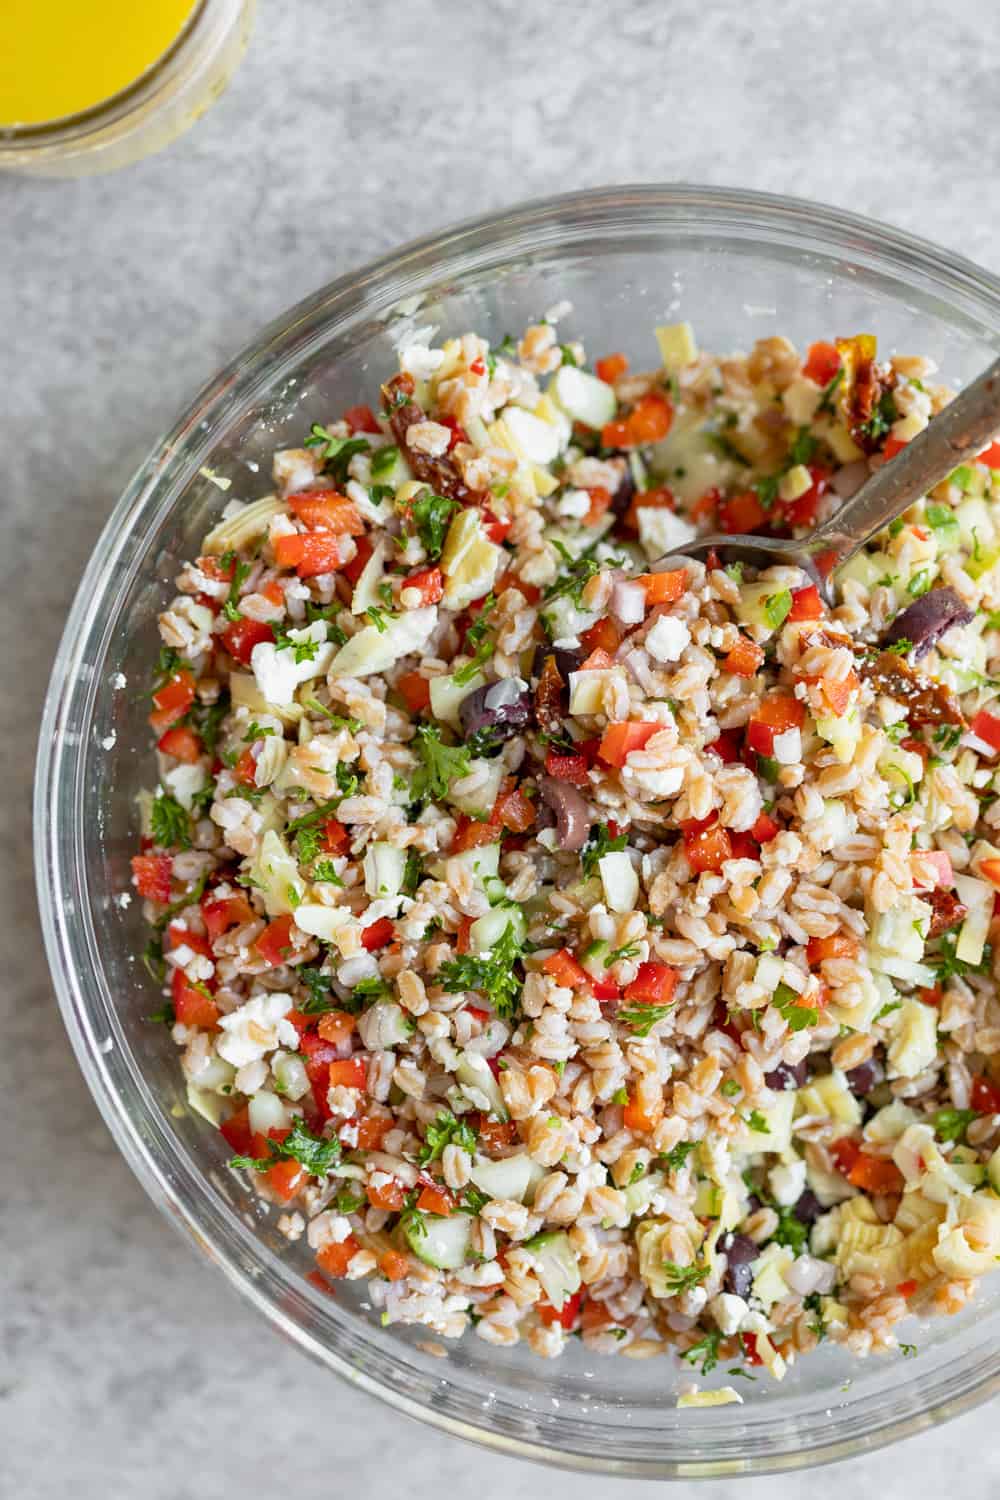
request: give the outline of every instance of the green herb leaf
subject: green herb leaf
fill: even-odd
[[[154,844],[162,848],[190,849],[190,815],[173,796],[161,792],[153,798],[150,810],[150,821],[151,833]]]
[[[420,725],[416,731],[415,746],[423,762],[412,779],[412,790],[415,801],[439,801],[444,798],[452,782],[469,773],[471,757],[469,749],[466,745],[448,746],[442,743],[440,731],[436,726]]]
[[[700,1363],[699,1367],[701,1375],[707,1375],[718,1365],[719,1348],[723,1338],[722,1333],[717,1329],[713,1329],[704,1337],[685,1352],[682,1356],[683,1360],[694,1365]]]
[[[709,1273],[709,1266],[694,1264],[683,1267],[675,1263],[667,1261],[664,1267],[666,1274],[666,1284],[669,1295],[679,1295],[691,1290],[705,1280]]]
[[[488,954],[481,955],[463,954],[442,965],[438,975],[446,992],[455,993],[471,990],[483,993],[489,1000],[496,1014],[502,1018],[512,1018],[518,1009],[523,982],[514,969],[522,954],[513,925],[509,924]]]
[[[599,861],[606,853],[625,851],[629,837],[624,833],[612,837],[606,823],[598,823],[590,828],[587,840],[580,852],[582,870],[585,877],[590,878],[597,874]]]
[[[819,1016],[818,1009],[800,1004],[800,996],[789,986],[782,982],[777,987],[772,997],[771,1002],[783,1016],[790,1031],[796,1032],[810,1026],[818,1024]]]
[[[440,1109],[435,1118],[425,1129],[424,1143],[418,1153],[418,1163],[423,1166],[440,1159],[446,1147],[452,1144],[464,1150],[471,1156],[475,1154],[477,1138],[476,1134],[466,1120],[457,1118],[450,1109]]]
[[[638,1036],[647,1037],[655,1026],[669,1015],[673,1009],[673,1005],[640,1004],[632,1007],[624,1007],[618,1010],[616,1019],[628,1027]]]
[[[933,1128],[940,1140],[948,1142],[958,1142],[963,1141],[969,1125],[977,1116],[977,1111],[970,1109],[946,1108],[937,1111],[933,1117]]]
[[[333,474],[341,483],[347,480],[349,461],[357,454],[370,451],[370,443],[365,439],[357,436],[340,438],[335,437],[322,425],[314,423],[311,428],[311,436],[306,439],[305,446],[322,449],[324,468]]]
[[[455,500],[436,494],[428,488],[421,491],[409,504],[409,515],[429,559],[437,560],[442,552],[445,538],[454,512],[460,508]]]

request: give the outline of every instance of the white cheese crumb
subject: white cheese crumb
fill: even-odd
[[[691,640],[690,631],[684,621],[668,615],[664,615],[657,619],[645,638],[644,644],[647,651],[654,659],[662,663],[677,661]]]

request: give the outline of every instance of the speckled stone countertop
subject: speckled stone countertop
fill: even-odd
[[[436,225],[529,196],[616,181],[685,179],[798,193],[859,210],[931,237],[1000,271],[997,55],[1000,13],[977,0],[846,1],[809,8],[795,0],[641,0],[471,4],[426,0],[347,7],[322,0],[264,2],[249,55],[225,97],[193,131],[163,154],[111,177],[63,183],[0,178],[0,367],[4,405],[0,622],[5,781],[2,817],[3,1086],[6,1164],[0,1230],[0,1494],[36,1500],[99,1496],[104,1500],[217,1500],[238,1495],[406,1494],[594,1500],[625,1484],[548,1472],[437,1436],[325,1376],[269,1331],[166,1226],[118,1156],[79,1075],[59,1019],[39,941],[30,872],[30,786],[37,725],[49,666],[76,581],[106,515],[137,463],[196,387],[263,322],[330,277]],[[948,1493],[959,1482],[963,1500],[985,1500],[1000,1490],[996,1410],[985,1409],[898,1447],[810,1477],[708,1483],[707,1497],[831,1498],[845,1487],[898,1500]]]

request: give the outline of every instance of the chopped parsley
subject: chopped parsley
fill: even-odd
[[[471,990],[479,991],[487,997],[497,1015],[503,1018],[513,1018],[518,1008],[523,982],[515,972],[515,965],[522,952],[513,924],[509,924],[488,954],[479,955],[465,954],[443,964],[439,971],[439,977],[447,993],[455,993]]]
[[[442,743],[439,729],[435,726],[422,725],[417,728],[415,743],[422,762],[412,778],[412,793],[415,801],[440,801],[445,797],[452,782],[469,773],[471,754],[467,745],[448,746]]]
[[[190,848],[190,815],[174,797],[162,792],[153,799],[150,810],[150,825],[153,842],[159,847],[186,849]]]
[[[583,607],[582,590],[592,577],[600,571],[601,566],[589,550],[576,559],[560,541],[554,539],[551,544],[564,560],[565,567],[556,582],[547,589],[543,597],[546,603],[559,598],[568,596],[578,609]]]
[[[311,878],[313,882],[320,882],[333,884],[342,887],[344,883],[331,859],[322,859],[315,862],[312,867]]]
[[[813,459],[818,445],[817,440],[809,431],[808,427],[802,426],[798,430],[789,450],[789,461],[791,466],[806,465]]]
[[[685,1165],[689,1156],[697,1147],[697,1141],[688,1140],[680,1142],[664,1155],[663,1160],[669,1169],[675,1171],[680,1171]]]
[[[323,973],[316,967],[302,967],[297,970],[298,979],[309,989],[309,997],[298,1004],[297,1009],[307,1015],[317,1015],[339,1008],[339,1002],[331,994],[332,976]]]
[[[455,500],[436,494],[428,488],[420,492],[408,505],[408,515],[413,524],[425,552],[432,561],[441,556],[447,531],[454,512],[460,508]]]
[[[954,724],[943,724],[936,727],[933,734],[934,744],[946,752],[952,751],[957,747],[963,733],[961,726]]]
[[[393,468],[399,456],[399,449],[394,445],[388,444],[373,452],[370,462],[370,472],[373,480],[382,480]]]
[[[365,439],[357,436],[340,438],[333,436],[322,424],[314,423],[311,428],[311,436],[305,440],[305,446],[322,449],[323,466],[341,482],[346,481],[350,460],[357,454],[370,451],[370,443]]]
[[[790,1031],[797,1032],[809,1026],[815,1026],[819,1019],[818,1008],[802,1005],[800,996],[788,985],[782,982],[777,987],[772,996],[771,1002],[784,1018]]]
[[[915,599],[930,591],[932,581],[929,569],[921,569],[911,578],[907,587],[908,593]]]
[[[379,633],[385,633],[388,628],[389,622],[383,609],[377,606],[369,606],[364,612],[366,617]]]
[[[870,416],[861,426],[860,431],[872,441],[876,441],[886,435],[894,422],[898,419],[899,413],[891,391],[884,391]]]
[[[693,1264],[683,1267],[669,1261],[664,1264],[667,1290],[670,1295],[680,1295],[693,1289],[706,1279],[709,1273],[709,1266]]]
[[[746,1123],[752,1131],[759,1133],[770,1133],[770,1127],[765,1117],[758,1109],[754,1108],[746,1119]]]
[[[753,488],[762,506],[765,511],[772,509],[777,500],[781,475],[767,475],[755,482]]]
[[[223,607],[223,612],[228,621],[238,621],[241,617],[238,605],[241,588],[251,570],[251,565],[243,561],[237,561],[232,553],[226,552],[221,559],[223,566],[233,566],[233,574],[228,594]]]
[[[719,1349],[723,1338],[721,1331],[717,1329],[713,1329],[684,1353],[682,1357],[687,1363],[696,1364],[700,1361],[700,1373],[707,1376],[718,1364]]]
[[[597,873],[600,859],[607,853],[624,851],[627,846],[627,835],[623,833],[612,837],[606,823],[601,822],[591,827],[586,842],[579,853],[584,876],[588,879]]]
[[[619,1009],[617,1019],[628,1027],[638,1036],[647,1038],[654,1026],[669,1015],[673,1007],[669,1005],[643,1004]]]
[[[775,1204],[771,1205],[780,1220],[772,1238],[774,1243],[790,1248],[797,1255],[807,1248],[809,1229],[795,1214],[792,1207]]]
[[[418,1163],[423,1166],[440,1159],[447,1145],[456,1145],[472,1156],[476,1148],[476,1134],[464,1119],[460,1120],[448,1109],[442,1108],[425,1130],[424,1143],[418,1154]]]
[[[230,1159],[229,1166],[263,1171],[285,1159],[294,1159],[312,1175],[325,1176],[340,1157],[341,1148],[339,1140],[335,1137],[329,1140],[314,1134],[302,1120],[296,1119],[288,1136],[282,1141],[267,1140],[268,1156],[263,1158],[235,1156]]]
[[[817,408],[817,412],[834,413],[834,396],[845,376],[845,368],[842,363],[835,374],[823,389]]]
[[[940,935],[938,953],[926,955],[923,961],[935,969],[939,983],[951,977],[961,977],[969,973],[990,974],[992,965],[992,950],[989,944],[984,945],[983,954],[978,964],[971,964],[957,957],[957,933],[951,932]]]

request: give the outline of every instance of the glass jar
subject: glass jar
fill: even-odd
[[[114,170],[161,149],[192,125],[222,92],[243,55],[252,28],[255,0],[201,0],[171,45],[133,84],[88,109],[50,122],[18,126],[0,126],[0,169],[48,177],[82,176]]]

